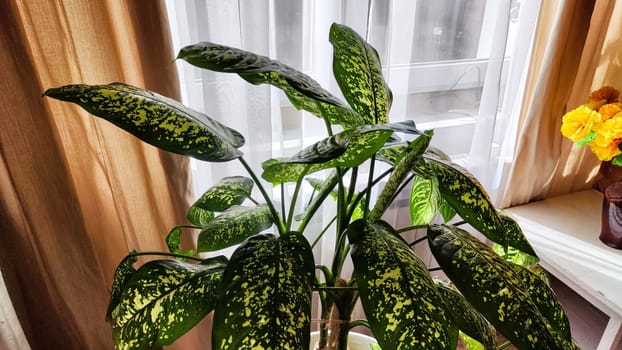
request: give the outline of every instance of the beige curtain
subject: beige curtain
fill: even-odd
[[[621,49],[619,41],[621,27],[618,22],[622,19],[622,3],[611,0],[548,0],[543,2],[523,108],[518,130],[519,135],[516,147],[515,160],[511,169],[502,203],[503,207],[523,204],[530,201],[574,191],[590,187],[599,163],[587,148],[578,148],[560,135],[561,118],[565,112],[583,103],[592,90],[606,84],[620,87],[620,74],[622,70]]]
[[[190,193],[187,159],[156,150],[106,122],[89,116],[74,105],[40,97],[45,89],[71,83],[103,83],[121,81],[150,89],[174,98],[180,97],[164,3],[150,0],[137,1],[93,0],[36,1],[0,0],[0,218],[0,271],[10,298],[1,300],[3,313],[14,309],[19,325],[9,325],[16,338],[0,342],[0,348],[11,348],[11,344],[28,344],[34,349],[113,349],[111,329],[104,320],[114,269],[131,248],[141,251],[165,250],[164,238],[170,228],[184,222],[183,215]],[[208,332],[197,329],[183,338],[174,348],[183,349],[207,348]],[[20,335],[20,324],[26,339],[19,340]]]

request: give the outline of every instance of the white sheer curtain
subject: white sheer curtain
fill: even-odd
[[[432,1],[394,0],[295,0],[217,0],[171,1],[167,4],[176,49],[200,41],[211,41],[252,51],[275,58],[308,74],[329,90],[339,96],[338,88],[332,77],[332,49],[328,39],[328,31],[332,21],[349,25],[370,42],[379,52],[388,82],[395,95],[390,116],[391,121],[415,120],[420,129],[435,129],[434,145],[444,150],[475,173],[494,198],[498,189],[503,187],[503,171],[512,154],[515,138],[515,128],[527,64],[540,0],[438,0]],[[267,158],[289,155],[325,136],[324,125],[319,119],[290,107],[281,91],[264,86],[251,86],[234,75],[206,72],[179,62],[184,102],[200,110],[247,135],[247,145],[243,150],[247,159],[256,168]],[[197,196],[221,177],[231,174],[236,165],[193,163]],[[391,214],[393,222],[408,222],[408,214],[398,206]]]

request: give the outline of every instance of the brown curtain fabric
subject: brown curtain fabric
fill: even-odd
[[[583,189],[590,187],[599,163],[596,157],[586,148],[578,148],[560,135],[561,118],[565,112],[583,103],[592,90],[606,84],[620,87],[619,80],[621,66],[619,42],[620,27],[617,23],[622,17],[622,4],[613,0],[586,1],[582,0],[543,1],[536,37],[522,114],[519,124],[515,157],[501,205],[505,207],[523,204],[530,201]]]
[[[178,84],[164,4],[160,1],[113,1],[95,0],[33,1],[8,0],[0,2],[0,221],[0,268],[16,312],[28,341],[33,349],[113,349],[111,328],[104,320],[114,269],[131,248],[141,251],[165,250],[164,238],[170,228],[183,222],[190,192],[187,160],[142,143],[130,135],[104,121],[91,117],[73,105],[41,97],[46,88],[75,83],[95,84],[121,81],[146,88],[174,98],[179,98]],[[174,348],[185,349],[195,348],[208,337],[200,329],[184,337]]]

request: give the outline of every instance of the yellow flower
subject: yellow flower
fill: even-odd
[[[612,117],[618,113],[622,111],[622,104],[615,102],[617,103],[612,103],[606,104],[599,108],[598,112],[601,114],[602,118],[603,121],[608,119]]]
[[[595,125],[593,129],[596,133],[596,138],[592,141],[600,146],[604,147],[614,142],[622,137],[622,113],[617,113],[616,115],[602,122]]]
[[[618,101],[619,94],[618,90],[610,86],[604,86],[599,89],[592,92],[588,98],[587,105],[594,110],[598,110],[602,105],[613,103]]]
[[[575,142],[579,141],[587,137],[593,126],[601,120],[601,114],[593,110],[588,105],[583,105],[567,113],[563,116],[563,120],[561,130],[562,135]]]
[[[592,152],[596,155],[599,160],[604,161],[609,161],[614,157],[622,153],[618,147],[619,142],[611,143],[605,146],[599,146],[597,143],[593,142],[588,144]]]

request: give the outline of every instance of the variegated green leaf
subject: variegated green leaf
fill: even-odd
[[[109,323],[112,319],[111,313],[118,305],[121,299],[122,294],[126,283],[136,271],[132,265],[137,261],[136,252],[135,250],[131,250],[129,254],[117,267],[115,271],[111,293],[111,298],[108,307],[106,315],[106,319]]]
[[[224,274],[219,296],[219,304],[215,307],[212,348],[221,350],[232,349],[236,350],[253,349],[309,349],[311,298],[314,265],[313,256],[309,245],[302,235],[297,233],[289,233],[277,238],[272,235],[259,235],[251,237],[236,250]]]
[[[242,135],[236,131],[225,126],[203,114],[193,110],[174,100],[155,93],[122,83],[112,83],[107,85],[68,85],[47,90],[44,95],[61,100],[76,103],[95,116],[105,119],[150,144],[167,151],[184,155],[207,161],[222,162],[240,157],[242,153],[237,149],[245,143]]]
[[[380,219],[385,211],[393,201],[397,192],[405,178],[406,178],[416,164],[421,161],[421,157],[428,146],[433,133],[432,131],[426,131],[424,134],[418,137],[409,144],[406,155],[395,165],[394,169],[377,199],[369,217],[370,223]]]
[[[270,160],[268,165],[264,165],[264,171],[261,177],[273,183],[295,182],[304,174],[308,174],[322,170],[337,167],[354,167],[359,165],[366,160],[371,158],[374,154],[391,136],[392,132],[380,129],[376,130],[364,129],[363,133],[357,129],[351,129],[343,132],[350,140],[346,151],[340,156],[327,162],[308,165],[309,164],[292,163],[288,160],[278,161]]]
[[[517,249],[532,256],[537,257],[537,255],[524,235],[521,228],[515,220],[498,209],[498,214],[502,224],[505,230],[507,239],[508,245]]]
[[[352,246],[351,255],[354,265],[354,272],[365,313],[373,333],[382,349],[455,349],[458,333],[445,309],[442,298],[435,286],[425,266],[404,241],[400,239],[394,230],[384,223],[370,225],[364,220],[357,220],[348,227],[347,234]]]
[[[377,158],[391,165],[395,165],[407,154],[408,150],[408,143],[404,142],[404,143],[393,144],[389,146],[385,147],[378,151]]]
[[[116,349],[129,350],[150,349],[170,344],[194,326],[214,308],[216,300],[216,289],[226,265],[226,259],[221,257],[206,260],[201,264],[189,264],[173,260],[158,260],[149,262],[140,267],[124,285],[121,299],[111,313],[113,332]]]
[[[496,349],[496,332],[494,328],[478,311],[473,308],[461,294],[450,286],[439,283],[436,283],[437,287],[444,300],[445,304],[450,315],[456,324],[460,331],[466,334],[476,340],[487,350],[492,350]]]
[[[413,180],[410,196],[410,213],[413,226],[414,225],[421,225],[428,224],[435,216],[438,210],[438,204],[441,199],[436,178],[432,178],[428,179],[421,176],[415,176]]]
[[[197,243],[197,252],[203,252],[212,251],[226,248],[242,242],[249,237],[258,233],[271,227],[273,223],[271,213],[267,205],[263,204],[253,207],[235,206],[227,210],[213,220],[200,232]]]
[[[327,162],[341,156],[346,150],[352,138],[353,132],[342,132],[322,140],[302,150],[286,160],[287,163],[310,164],[315,164]]]
[[[525,266],[536,264],[540,261],[538,258],[523,252],[511,246],[505,247],[493,242],[492,247],[493,251],[503,258],[504,260],[518,265]]]
[[[170,231],[165,240],[170,252],[172,253],[191,256],[194,255],[194,250],[185,250],[181,249],[181,235],[183,232],[183,226],[176,226]],[[181,257],[180,260],[185,261]]]
[[[519,277],[522,284],[525,288],[531,299],[536,305],[541,313],[548,321],[549,326],[566,340],[571,342],[571,333],[569,321],[562,307],[558,302],[554,293],[544,280],[530,271],[525,267],[517,265],[512,265],[515,271]]]
[[[190,223],[197,226],[202,228],[206,226],[213,220],[215,216],[213,212],[203,209],[198,206],[194,205],[188,209],[186,213],[186,217]]]
[[[221,212],[235,205],[241,205],[246,198],[250,197],[254,183],[251,179],[243,176],[232,176],[223,178],[216,184],[207,190],[193,205],[193,207],[198,207],[205,210],[213,212]]]
[[[182,48],[177,56],[195,66],[215,71],[229,73],[237,73],[244,79],[253,84],[260,84],[264,83],[272,85],[283,90],[291,102],[296,108],[305,110],[328,120],[332,123],[339,124],[347,128],[363,125],[364,121],[358,114],[341,101],[320,86],[316,81],[299,71],[278,61],[243,50],[207,42],[204,42]]]
[[[353,30],[346,26],[334,23],[331,27],[329,39],[333,46],[333,69],[335,77],[345,98],[356,112],[364,118],[367,124],[380,124],[388,122],[387,116],[392,100],[392,94],[383,78],[381,64],[378,52]]]
[[[431,225],[428,229],[428,240],[434,257],[445,273],[468,301],[494,325],[496,329],[520,349],[526,350],[557,349],[573,349],[572,342],[550,328],[549,322],[532,299],[520,276],[511,264],[503,260],[487,246],[473,237],[467,232],[458,228],[441,225]]]
[[[439,207],[438,209],[445,223],[449,222],[451,220],[455,217],[456,213],[455,209],[444,199],[441,196],[439,200],[440,202]]]
[[[505,231],[502,223],[492,202],[483,187],[476,178],[465,169],[455,163],[446,161],[428,154],[423,157],[426,159],[426,164],[417,168],[417,170],[427,176],[433,177],[437,178],[441,195],[456,211],[464,220],[491,240],[503,245],[507,245],[507,240]]]

